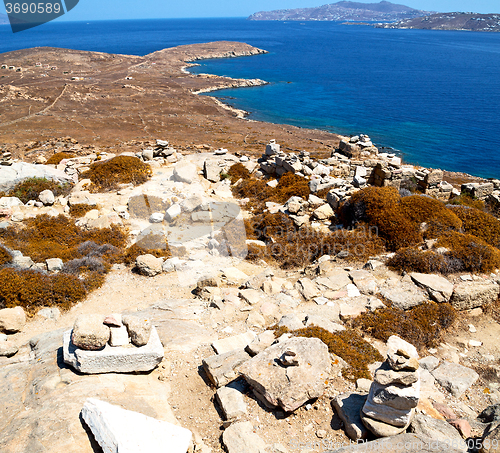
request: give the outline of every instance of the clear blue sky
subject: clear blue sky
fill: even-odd
[[[187,0],[179,1],[157,0],[80,0],[78,5],[70,12],[57,20],[101,20],[124,19],[159,18],[217,17],[245,17],[255,12],[264,10],[283,9],[318,6],[329,3],[333,3],[337,0],[218,0],[214,1],[204,0]],[[395,3],[403,4],[418,9],[443,12],[464,11],[471,11],[481,13],[500,13],[500,2],[495,0],[391,0]],[[0,13],[5,13],[4,3],[0,1]],[[365,3],[372,2],[377,0],[357,0]],[[11,0],[20,2],[29,0]]]

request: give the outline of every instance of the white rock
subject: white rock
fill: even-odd
[[[44,205],[53,205],[55,201],[55,197],[52,191],[50,190],[45,190],[40,193],[38,198],[43,204]]]
[[[149,371],[153,369],[160,363],[164,356],[164,351],[156,329],[152,327],[151,335],[147,345],[140,347],[112,347],[108,344],[104,349],[97,351],[89,351],[76,348],[71,341],[71,330],[66,331],[63,336],[63,350],[64,362],[70,365],[78,371],[82,373],[89,374],[110,373],[114,372],[121,373],[127,373],[137,371]]]
[[[194,181],[198,179],[198,171],[196,165],[189,162],[180,162],[174,167],[173,174],[173,178],[175,181],[182,182],[190,184]]]
[[[468,346],[474,347],[478,347],[482,346],[482,342],[477,340],[469,340],[468,344],[470,345]]]
[[[47,270],[50,272],[61,271],[63,267],[63,263],[62,259],[58,258],[51,258],[46,260]]]
[[[214,341],[212,344],[213,349],[215,350],[217,354],[222,354],[233,351],[239,349],[245,349],[254,339],[256,335],[253,331],[248,331],[242,334]]]
[[[169,207],[166,211],[165,215],[165,219],[170,222],[179,216],[182,212],[181,207],[179,204],[173,204],[173,205]]]
[[[110,337],[109,344],[113,347],[117,347],[124,346],[130,344],[130,339],[128,333],[127,326],[115,327],[110,327]]]
[[[167,451],[171,453],[186,453],[190,444],[192,433],[185,428],[135,412],[127,410],[100,400],[89,398],[85,403],[81,412],[81,416],[92,432],[104,453],[163,453]]]
[[[152,213],[149,219],[150,223],[159,223],[163,222],[164,218],[164,214],[160,212],[154,212],[156,213]]]

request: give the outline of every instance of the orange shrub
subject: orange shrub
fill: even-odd
[[[463,226],[463,231],[468,234],[470,234],[482,239],[489,244],[500,249],[500,220],[490,214],[471,207],[463,207],[459,206],[449,208],[461,219]]]

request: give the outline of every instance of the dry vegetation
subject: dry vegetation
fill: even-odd
[[[45,190],[51,190],[56,197],[61,195],[66,196],[71,189],[71,184],[67,183],[61,183],[44,178],[32,177],[34,178],[29,178],[15,185],[8,193],[3,195],[19,198],[24,204],[31,200],[38,200],[39,194]]]
[[[72,153],[63,152],[59,152],[50,157],[47,161],[46,164],[58,165],[62,160],[66,159],[70,159],[76,157],[76,155]]]
[[[117,188],[122,184],[130,184],[139,185],[144,183],[151,177],[152,173],[150,166],[146,164],[136,157],[120,155],[108,160],[100,162],[94,162],[87,171],[81,175],[81,179],[89,179],[92,181],[91,190],[97,192],[109,191]]]

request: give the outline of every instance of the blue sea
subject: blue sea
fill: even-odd
[[[8,25],[0,26],[0,52],[38,46],[51,46],[94,51],[142,55],[170,46],[220,40],[242,41],[267,50],[269,54],[245,58],[205,61],[193,71],[248,78],[260,78],[270,82],[267,86],[221,91],[214,93],[226,102],[250,112],[253,119],[320,129],[346,134],[367,133],[378,146],[391,147],[399,151],[407,162],[487,177],[500,177],[500,34],[452,31],[394,30],[327,22],[294,22],[250,21],[240,18],[218,19],[183,19],[77,22],[54,22],[13,35]]]

